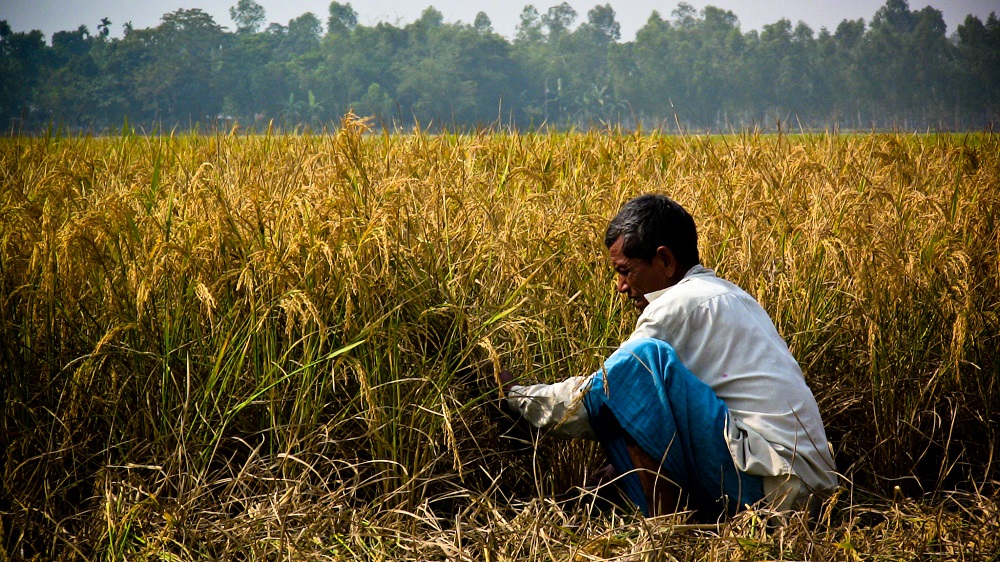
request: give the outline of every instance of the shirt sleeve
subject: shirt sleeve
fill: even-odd
[[[540,384],[525,386],[516,385],[512,387],[507,397],[508,404],[534,426],[558,437],[596,439],[596,435],[591,427],[586,409],[583,405],[583,398],[593,375],[572,377],[556,384]]]

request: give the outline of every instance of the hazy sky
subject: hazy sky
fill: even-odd
[[[130,21],[136,29],[156,26],[163,14],[182,8],[200,8],[213,16],[216,22],[231,29],[235,28],[227,10],[238,0],[0,0],[0,20],[7,20],[15,32],[41,29],[49,40],[54,32],[75,29],[83,23],[94,33],[102,17],[110,17],[114,36],[121,36],[123,23]],[[833,31],[842,20],[864,18],[867,23],[886,0],[687,0],[698,10],[710,5],[731,11],[738,17],[744,32],[786,18],[795,23],[801,20],[818,32],[822,26]],[[432,5],[444,15],[445,21],[471,23],[480,10],[490,17],[495,31],[509,38],[513,37],[523,6],[533,4],[541,14],[562,0],[495,2],[484,0],[423,0],[417,1],[355,0],[350,2],[359,15],[359,23],[370,26],[380,21],[403,25],[416,19],[425,8]],[[587,12],[595,5],[610,3],[622,28],[622,41],[632,40],[654,9],[667,19],[679,2],[670,0],[567,0],[578,13],[577,23],[585,21]],[[910,8],[917,11],[929,4],[942,12],[950,35],[969,13],[984,19],[992,12],[1000,13],[1000,0],[910,0]],[[286,24],[291,19],[311,10],[325,23],[330,0],[257,0],[266,10],[267,22]]]

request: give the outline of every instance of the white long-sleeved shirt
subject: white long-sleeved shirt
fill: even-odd
[[[827,492],[838,485],[835,467],[818,407],[798,365],[767,314],[755,299],[737,286],[716,276],[714,272],[699,265],[691,268],[680,282],[669,288],[646,295],[648,303],[629,339],[654,338],[670,343],[681,362],[723,400],[730,411],[724,435],[738,470],[763,477],[765,491],[776,506],[790,507],[813,492]],[[552,385],[513,386],[507,401],[535,426],[563,437],[595,438],[581,399],[594,375],[574,377]]]

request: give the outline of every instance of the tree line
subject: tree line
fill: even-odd
[[[530,5],[524,8],[513,40],[497,34],[483,11],[471,23],[445,22],[440,12],[429,6],[416,21],[400,26],[384,23],[361,25],[350,3],[331,2],[325,22],[310,11],[286,23],[266,23],[265,9],[253,0],[240,0],[229,10],[236,29],[227,30],[201,9],[181,9],[164,15],[158,27],[140,29],[125,23],[122,38],[110,37],[111,16],[102,19],[92,34],[86,25],[53,34],[50,45],[40,31],[14,32],[6,21],[0,22],[0,118],[15,132],[57,126],[98,131],[127,124],[157,129],[242,125],[323,128],[351,110],[393,130],[411,127],[461,129],[497,123],[518,128],[615,126],[724,131],[784,124],[793,128],[964,130],[992,127],[1000,115],[1000,20],[992,12],[985,22],[970,14],[949,37],[941,12],[931,7],[911,11],[906,0],[888,0],[869,20],[844,20],[832,31],[783,20],[743,33],[735,13],[710,6],[701,11],[681,2],[667,19],[654,11],[633,41],[623,43],[615,12],[608,4],[594,6],[583,18],[566,2],[541,11]]]

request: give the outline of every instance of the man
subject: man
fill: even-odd
[[[510,373],[500,373],[508,404],[535,426],[559,436],[597,439],[603,444],[619,484],[629,499],[648,515],[673,511],[685,504],[706,518],[737,510],[765,498],[779,510],[817,506],[814,500],[830,492],[839,482],[818,407],[798,365],[764,309],[748,294],[700,265],[694,220],[679,204],[662,195],[643,195],[627,202],[606,229],[605,242],[617,276],[617,291],[627,296],[641,312],[633,333],[596,373],[549,385],[514,386]]]

